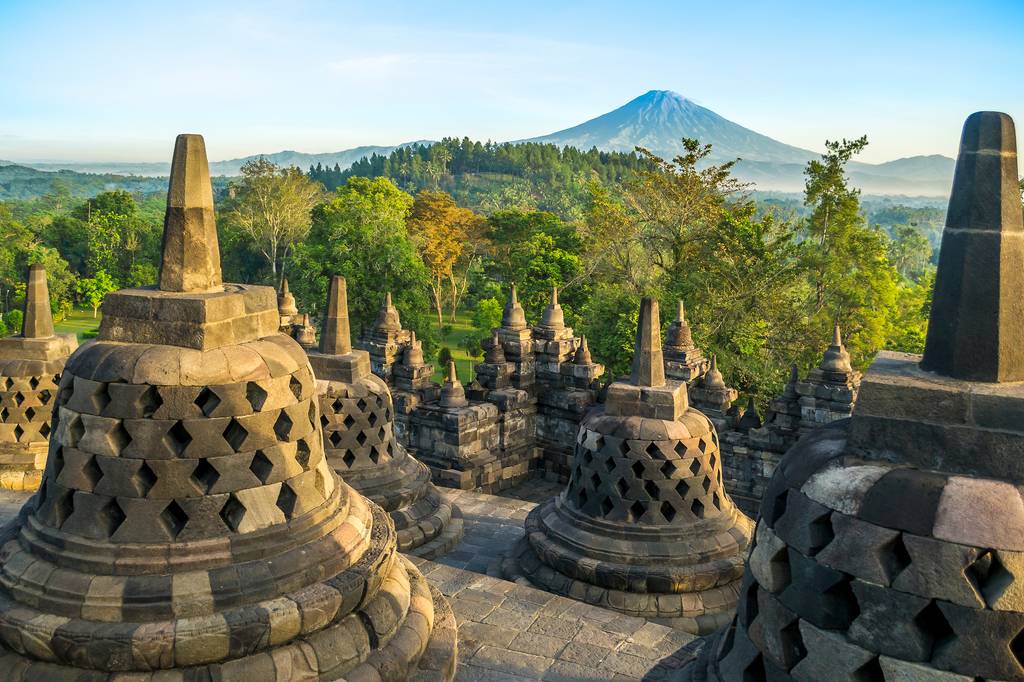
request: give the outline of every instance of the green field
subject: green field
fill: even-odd
[[[75,310],[66,318],[59,322],[55,322],[55,329],[56,333],[76,333],[79,343],[94,337],[94,333],[98,328],[102,314],[93,319],[93,314],[91,309],[87,310]]]
[[[470,313],[463,311],[458,314],[454,323],[450,325],[451,330],[448,336],[443,336],[435,321],[433,327],[438,344],[438,351],[442,347],[446,346],[451,350],[453,358],[456,363],[458,377],[463,384],[469,384],[475,376],[473,372],[474,365],[482,361],[482,356],[472,359],[463,348],[466,339],[479,336],[479,332],[473,327],[470,317]],[[436,365],[432,379],[442,384],[447,367],[440,367],[436,356],[424,359]]]

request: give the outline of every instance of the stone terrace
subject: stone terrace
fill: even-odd
[[[583,682],[606,680],[642,680],[646,682],[669,679],[669,674],[691,658],[702,641],[687,633],[640,618],[626,616],[495,577],[503,555],[523,534],[523,521],[532,507],[560,491],[561,485],[536,479],[505,491],[505,497],[467,491],[443,490],[444,495],[461,507],[465,520],[465,536],[460,544],[436,561],[411,558],[428,580],[449,598],[457,619],[459,661],[456,682],[524,682],[528,680]],[[0,525],[12,519],[31,494],[0,490]]]

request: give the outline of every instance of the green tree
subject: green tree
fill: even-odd
[[[922,276],[928,267],[932,257],[932,247],[926,236],[916,227],[905,224],[893,226],[891,233],[891,239],[888,250],[890,261],[899,273],[905,278],[916,281]]]
[[[404,327],[414,330],[428,353],[436,346],[430,321],[429,274],[410,239],[405,222],[414,199],[385,178],[368,179],[354,176],[325,201],[314,208],[309,236],[297,245],[289,261],[289,283],[303,310],[315,311],[324,305],[327,295],[327,284],[331,275],[340,274],[346,277],[350,318],[354,339],[358,338],[375,319],[387,291],[392,291],[394,305],[400,310]]]
[[[93,277],[79,279],[77,283],[77,291],[80,301],[92,307],[94,319],[98,316],[98,309],[102,302],[105,295],[118,289],[117,285],[113,279],[104,270],[100,270],[95,273]]]
[[[496,298],[484,298],[479,301],[475,307],[472,320],[474,327],[482,337],[490,335],[493,329],[500,326],[503,314],[503,306]]]

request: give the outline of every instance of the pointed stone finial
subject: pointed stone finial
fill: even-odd
[[[446,381],[452,384],[459,383],[459,380],[457,376],[457,367],[455,361],[449,361],[447,371]]]
[[[174,292],[201,292],[215,290],[222,286],[221,266],[211,183],[204,140],[201,135],[184,134],[177,137],[172,161],[165,217],[159,283],[160,290]]]
[[[644,297],[641,302],[630,383],[637,386],[658,387],[666,384],[661,340],[658,302],[651,297]]]
[[[279,314],[283,317],[289,318],[298,314],[298,310],[296,305],[294,296],[290,292],[288,280],[283,277],[282,282],[281,290],[278,297],[278,306]]]
[[[1008,114],[981,111],[970,116],[964,126],[941,246],[930,318],[921,369],[967,381],[1004,382],[1024,380],[1024,228],[1019,188],[1015,126]]]
[[[741,430],[756,429],[761,427],[763,423],[755,404],[754,399],[751,395],[748,400],[746,408],[737,425]]]
[[[841,330],[838,322],[836,322],[834,326],[833,345],[838,346],[842,346]]]
[[[384,303],[378,314],[374,327],[377,330],[385,333],[390,332],[397,332],[401,330],[401,325],[399,313],[392,303],[392,295],[389,290],[386,294]]]
[[[704,377],[702,383],[703,387],[710,389],[722,390],[727,388],[722,374],[719,370],[717,364],[717,354],[713,354],[711,360],[710,368]]]
[[[680,324],[685,324],[685,314],[684,303],[682,299],[678,299],[678,306],[676,322]]]
[[[307,348],[311,348],[316,346],[316,331],[311,323],[309,314],[303,314],[301,323],[293,336],[299,344]]]
[[[524,310],[518,301],[516,285],[513,283],[511,287],[509,299],[503,311],[502,327],[513,330],[521,330],[527,327]]]
[[[848,373],[853,372],[849,354],[842,342],[840,326],[837,321],[834,327],[834,330],[832,343],[823,355],[822,361],[819,367],[823,370],[840,373]]]
[[[289,295],[290,293],[289,284],[287,278],[282,278],[281,295]]]
[[[497,332],[494,332],[485,354],[485,363],[490,364],[504,364],[506,360],[504,353],[503,345]]]
[[[574,364],[579,365],[589,365],[593,364],[591,355],[590,353],[586,336],[582,336],[580,344],[575,353],[573,360]]]
[[[551,297],[551,302],[545,309],[540,326],[550,329],[564,329],[564,314],[558,302],[558,291],[557,287],[553,287]]]
[[[40,264],[34,264],[29,267],[27,275],[25,306],[21,333],[24,338],[45,338],[54,336],[54,330],[45,268]]]
[[[328,302],[324,317],[323,329],[320,341],[320,353],[334,355],[346,355],[352,352],[351,338],[347,302],[347,287],[345,277],[336,274],[331,281]]]
[[[416,335],[415,331],[410,331],[410,343],[406,348],[403,357],[403,364],[408,367],[420,367],[424,365],[424,359],[421,342],[417,341]]]
[[[685,312],[683,300],[679,299],[678,304],[677,315],[675,321],[670,324],[666,332],[665,343],[666,347],[674,352],[690,350],[695,348],[690,328],[685,319]]]
[[[448,366],[447,377],[445,383],[442,387],[440,394],[439,404],[443,407],[462,407],[468,404],[466,397],[464,388],[458,378],[456,371],[456,366],[454,361],[450,361]]]

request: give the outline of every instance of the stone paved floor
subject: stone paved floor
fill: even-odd
[[[537,502],[465,491],[442,490],[461,507],[465,522],[465,539],[450,552],[434,561],[412,558],[430,582],[450,598],[459,626],[459,666],[455,682],[525,682],[532,679],[556,682],[592,682],[610,680],[654,682],[667,679],[668,674],[693,656],[697,642],[692,635],[652,622],[577,602],[496,577],[502,556],[523,534],[523,520]],[[0,491],[0,524],[13,517],[30,494]],[[554,494],[552,485],[538,485],[533,493],[523,485],[517,493],[547,499]]]

